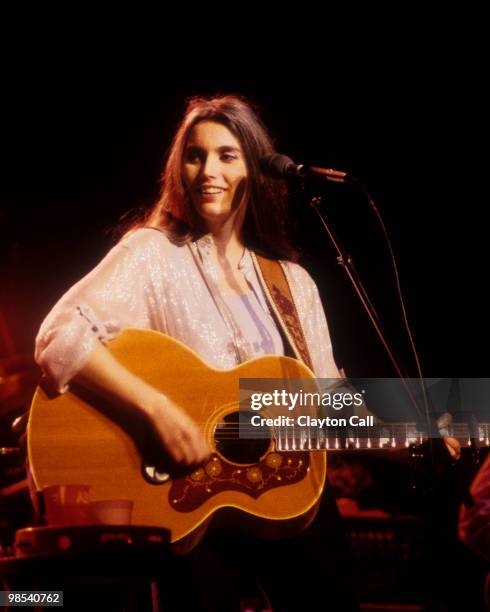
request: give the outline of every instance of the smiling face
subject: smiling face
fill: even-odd
[[[195,209],[210,230],[225,223],[235,217],[244,194],[248,172],[242,148],[238,140],[227,127],[220,123],[208,120],[204,120],[196,124],[190,132],[184,152],[182,164],[182,175],[184,184],[190,196]]]

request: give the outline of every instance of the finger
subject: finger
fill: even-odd
[[[206,460],[209,455],[204,451],[202,444],[199,438],[199,436],[195,436],[192,440],[192,449],[193,463],[196,465],[202,464]]]
[[[173,461],[178,464],[182,463],[184,459],[184,454],[180,446],[174,445],[172,445],[168,450],[170,456]]]
[[[210,456],[211,452],[208,446],[205,438],[202,433],[196,429],[192,438],[192,447],[194,455],[194,460],[197,465],[201,464],[205,462]]]
[[[166,436],[164,440],[164,446],[167,451],[174,462],[178,464],[188,464],[188,459],[189,453],[183,432],[178,430],[173,432],[173,435],[169,438]]]
[[[457,460],[460,458],[461,452],[461,448],[459,443],[456,439],[449,437],[445,437],[444,442],[445,440],[446,447],[448,451],[453,459]]]
[[[187,466],[191,466],[195,463],[196,455],[193,446],[192,440],[187,431],[182,431],[179,437],[179,444],[182,451],[183,455],[182,463]]]

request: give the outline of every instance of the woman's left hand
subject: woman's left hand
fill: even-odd
[[[458,460],[461,455],[461,446],[459,442],[456,438],[449,436],[444,436],[444,441],[447,449],[451,456],[454,460]]]

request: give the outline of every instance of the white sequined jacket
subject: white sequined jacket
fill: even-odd
[[[210,252],[212,238],[208,235],[187,246],[178,246],[171,242],[163,232],[150,228],[140,228],[117,244],[95,268],[71,288],[57,303],[41,325],[36,341],[35,359],[60,392],[66,391],[69,382],[84,365],[97,339],[106,342],[114,338],[126,327],[150,328],[167,334],[181,341],[195,351],[212,366],[223,369],[234,367],[244,353],[236,350],[240,340],[232,331],[225,315],[216,300],[217,284],[217,271]],[[282,262],[298,312],[317,377],[334,378],[339,376],[334,360],[328,327],[316,285],[304,268],[291,262]],[[246,250],[239,266],[259,298],[264,311],[270,312],[256,273],[250,253]]]

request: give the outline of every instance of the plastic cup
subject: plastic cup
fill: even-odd
[[[90,503],[92,517],[94,524],[117,525],[130,525],[133,507],[133,500],[102,500],[100,501],[94,501]]]
[[[90,496],[91,486],[83,484],[75,485],[53,485],[43,488],[42,493],[44,504],[46,521],[49,526],[65,526],[88,525],[93,523],[91,512]]]

